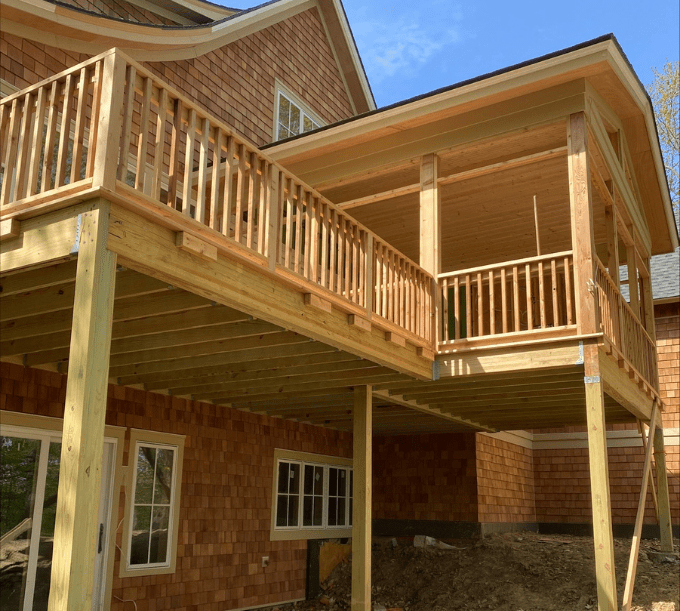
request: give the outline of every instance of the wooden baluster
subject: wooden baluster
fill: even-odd
[[[135,90],[136,70],[135,66],[129,65],[126,71],[126,87],[123,110],[123,119],[122,130],[120,136],[120,144],[119,159],[116,174],[116,179],[125,182],[127,178],[129,150],[131,140]],[[64,122],[62,119],[62,133]]]
[[[329,256],[329,290],[336,292],[336,269],[338,265],[337,255],[338,233],[338,215],[335,208],[331,208],[329,212],[329,229],[330,233]]]
[[[393,252],[389,249],[388,256],[388,261],[389,279],[388,283],[389,287],[388,314],[388,320],[394,323],[395,307],[395,280],[396,282],[395,273],[395,257]]]
[[[329,206],[323,200],[319,200],[320,212],[320,237],[321,241],[320,272],[320,285],[327,288],[328,284],[328,244]]]
[[[359,228],[355,224],[352,229],[352,234],[351,238],[353,243],[352,254],[351,276],[352,284],[351,290],[352,292],[352,301],[359,304],[358,293],[358,257],[359,235]]]
[[[276,269],[276,265],[281,261],[280,249],[282,242],[282,229],[283,201],[284,193],[282,177],[278,167],[272,163],[268,168],[267,197],[267,222],[265,235],[266,251],[266,255],[269,261],[269,268],[273,273]]]
[[[531,269],[530,264],[525,264],[525,276],[526,294],[527,316],[527,330],[533,330],[533,311],[532,288],[531,286],[532,282],[531,273]]]
[[[301,250],[303,274],[306,278],[310,279],[311,249],[311,205],[310,206],[311,197],[310,193],[305,192],[301,204],[302,215],[304,227],[304,235],[303,242],[301,246]]]
[[[405,295],[406,308],[405,317],[406,329],[413,332],[411,317],[411,296],[413,284],[412,277],[413,279],[413,268],[412,264],[408,263],[407,265],[406,288],[406,297]]]
[[[28,176],[28,190],[27,195],[31,196],[37,193],[40,161],[40,156],[42,149],[42,145],[43,131],[45,123],[45,113],[47,92],[47,88],[43,86],[38,90],[36,103],[35,118],[33,124],[33,131],[30,149],[31,155]]]
[[[99,114],[101,102],[102,81],[103,59],[95,63],[93,81],[92,105],[90,120],[90,125],[88,137],[88,148],[86,166],[86,177],[92,177],[94,173],[96,146],[99,128]]]
[[[182,116],[183,108],[181,100],[179,98],[174,101],[173,108],[173,118],[171,135],[170,154],[168,177],[168,196],[167,205],[176,210],[177,188],[178,184],[179,164],[181,137]]]
[[[558,326],[563,326],[566,322],[565,304],[566,300],[564,289],[564,283],[563,272],[561,276],[558,272],[556,283],[557,281],[557,292],[556,296],[558,307],[558,316],[555,325]]]
[[[3,140],[4,152],[4,164],[5,168],[1,194],[0,195],[0,206],[5,206],[11,201],[11,189],[13,180],[12,171],[16,157],[16,150],[18,143],[20,123],[19,113],[20,101],[16,97],[12,102],[9,120],[8,134],[6,144]]]
[[[388,275],[387,247],[382,243],[381,248],[382,277],[383,300],[382,301],[382,316],[387,319],[388,317],[388,284],[389,280]]]
[[[253,152],[247,155],[249,167],[248,176],[247,218],[246,233],[246,247],[252,250],[253,244],[253,234],[255,218],[255,204],[259,199],[259,186],[258,163],[258,158],[257,153]]]
[[[444,342],[449,341],[449,323],[448,319],[449,307],[448,292],[449,294],[448,278],[443,278],[441,281],[440,287],[442,295],[442,327],[441,325],[442,335],[439,341]]]
[[[556,260],[552,258],[551,263],[551,296],[552,300],[553,322],[553,326],[555,327],[559,326],[558,294],[558,290],[557,288],[558,284],[557,275]]]
[[[222,163],[221,159],[222,155],[222,149],[224,145],[224,133],[220,127],[215,127],[215,138],[212,159],[211,185],[210,208],[209,212],[210,218],[209,226],[218,231],[221,229],[218,223],[220,194],[220,186],[221,182],[220,177]]]
[[[52,82],[46,131],[44,154],[42,168],[42,174],[40,192],[43,193],[52,188],[52,177],[54,158],[54,152],[57,130],[58,108],[59,85],[57,80]],[[94,149],[95,145],[96,139],[91,136],[91,149]],[[92,157],[94,160],[94,150],[92,150]],[[97,101],[97,108],[100,106]],[[6,169],[9,166],[5,165]]]
[[[539,261],[538,266],[538,276],[539,292],[540,320],[541,328],[544,329],[547,327],[546,316],[545,289],[544,272],[544,268],[543,261]]]
[[[502,333],[508,333],[508,317],[507,290],[507,286],[506,269],[502,267],[501,272],[501,297],[502,319]]]
[[[294,258],[294,271],[301,274],[301,263],[300,259],[302,254],[302,227],[304,223],[303,214],[304,188],[300,185],[298,185],[295,190],[294,210],[295,224]]]
[[[86,119],[86,109],[88,82],[87,68],[83,67],[80,71],[79,78],[73,144],[71,158],[71,165],[70,182],[71,184],[80,180],[80,173],[82,162],[84,139],[84,131]]]
[[[478,324],[477,335],[480,336],[484,336],[484,314],[483,307],[484,303],[483,298],[483,280],[482,273],[478,271],[477,276],[477,288],[478,292],[477,297],[477,326]]]
[[[227,237],[231,237],[231,218],[235,208],[236,195],[234,189],[234,179],[237,169],[238,164],[235,158],[236,150],[236,140],[231,136],[227,135],[227,147],[226,162],[224,182],[224,196],[222,210],[223,214],[222,221],[222,234]]]
[[[458,276],[454,276],[454,335],[453,339],[456,340],[461,339],[461,330],[460,307],[460,280]]]
[[[64,185],[65,181],[66,165],[68,154],[68,144],[70,136],[70,128],[72,113],[72,101],[74,85],[73,74],[67,74],[63,89],[63,97],[61,121],[57,159],[55,182],[54,187],[57,188]]]
[[[247,178],[246,180],[247,166],[246,158],[247,152],[245,144],[238,144],[238,164],[236,168],[236,192],[235,207],[234,230],[234,238],[236,242],[241,242],[242,234],[242,229],[244,206],[244,200],[247,196],[246,192],[247,188]]]
[[[490,319],[489,334],[493,336],[496,332],[495,305],[495,279],[493,270],[488,272],[489,292],[489,304],[490,312],[489,321]]]
[[[465,286],[466,292],[465,296],[466,306],[466,338],[471,338],[473,335],[472,320],[473,322],[472,309],[472,293],[471,295],[472,287],[471,277],[468,273],[465,277]]]
[[[153,82],[151,78],[145,78],[141,102],[141,107],[140,130],[137,149],[137,160],[135,184],[135,189],[144,191],[146,180],[146,166],[149,126],[149,121],[150,107],[152,95],[152,86]]]
[[[284,264],[286,268],[291,269],[291,255],[293,240],[293,226],[294,222],[293,217],[293,186],[292,179],[288,178],[285,178],[286,190],[286,233],[284,257]]]
[[[159,90],[158,110],[156,118],[156,130],[154,152],[154,164],[151,188],[151,197],[156,200],[160,200],[162,183],[165,143],[165,134],[167,113],[168,97],[167,90],[163,88]],[[213,228],[218,229],[217,225],[212,224]],[[219,157],[218,162],[215,166],[219,169]],[[215,172],[215,167],[213,171],[213,177]],[[215,210],[215,216],[218,211]]]
[[[564,261],[565,290],[566,302],[567,324],[572,325],[574,321],[573,317],[572,296],[572,291],[571,274],[569,258],[565,256]]]
[[[181,209],[182,213],[188,216],[191,216],[191,204],[194,168],[194,143],[196,132],[196,112],[193,108],[189,110],[188,123],[186,134],[184,170],[183,179],[182,205]]]
[[[23,98],[23,108],[20,137],[16,162],[15,191],[15,200],[19,200],[24,198],[26,190],[26,182],[28,171],[30,151],[29,152],[31,124],[33,113],[33,93],[27,93]]]
[[[321,204],[320,199],[314,196],[310,196],[311,208],[311,232],[310,255],[310,266],[311,280],[315,283],[319,282],[319,275],[318,271],[320,243],[320,208]]]
[[[345,256],[344,263],[345,261],[344,274],[344,294],[346,298],[351,300],[350,292],[351,288],[350,282],[351,280],[351,261],[352,239],[352,225],[350,220],[344,217],[343,222],[345,229]]]
[[[211,128],[209,119],[207,117],[202,120],[202,130],[201,137],[199,141],[199,155],[198,176],[196,206],[195,219],[204,224],[206,223],[206,203],[208,170],[209,142]]]
[[[257,252],[264,255],[267,255],[267,240],[265,234],[265,229],[267,226],[267,210],[269,209],[270,187],[271,166],[265,159],[258,161],[260,168],[259,197],[259,205],[257,219]]]
[[[513,303],[514,325],[514,332],[519,332],[521,329],[521,318],[519,294],[519,288],[520,284],[519,279],[519,273],[518,268],[515,264],[513,267]]]

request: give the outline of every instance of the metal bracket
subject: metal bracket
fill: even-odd
[[[599,383],[602,381],[601,380],[600,376],[585,376],[584,379],[585,384],[590,384]]]
[[[584,348],[583,343],[581,340],[579,343],[579,356],[578,360],[573,364],[577,365],[581,365],[584,364]]]
[[[78,254],[79,250],[81,231],[82,216],[80,213],[77,218],[76,225],[75,240],[73,246],[72,246],[69,254],[73,255]]]
[[[595,293],[595,283],[593,279],[589,279],[586,283],[587,290],[592,294],[594,295]]]
[[[432,363],[433,381],[436,381],[440,379],[440,362],[435,359]]]

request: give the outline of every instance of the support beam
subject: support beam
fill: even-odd
[[[647,497],[647,490],[651,472],[652,452],[652,446],[650,443],[645,450],[645,457],[643,467],[643,472],[641,489],[633,535],[631,543],[631,549],[629,558],[629,562],[623,597],[623,611],[630,611],[631,607],[636,574],[641,536]],[[651,418],[649,423],[650,431],[650,435],[654,435],[657,423],[658,413],[658,403],[655,402]]]
[[[597,346],[589,345],[584,347],[585,365],[585,387],[591,491],[598,603],[598,611],[618,611],[616,584],[609,480],[604,405],[604,391],[599,368]]]
[[[595,287],[595,253],[593,221],[592,190],[590,180],[588,145],[588,134],[585,115],[582,111],[571,115],[567,124],[568,146],[568,167],[571,213],[571,224],[572,246],[574,254],[574,285],[578,333],[583,335],[600,332]]]
[[[354,388],[353,439],[353,474],[354,482],[352,542],[352,570],[351,611],[371,611],[371,547],[372,531],[371,527],[372,513],[372,388],[368,386],[359,386]]]
[[[673,552],[672,526],[670,508],[669,488],[668,483],[666,466],[664,440],[663,426],[660,422],[654,433],[653,439],[654,457],[655,461],[658,487],[657,493],[660,531],[661,549],[664,552]]]
[[[438,159],[435,153],[422,156],[420,170],[420,266],[436,278],[441,269],[441,200],[437,181],[438,171]]]
[[[116,263],[116,255],[106,249],[109,224],[109,205],[101,199],[92,204],[91,211],[82,214],[70,352],[70,364],[67,383],[60,468],[49,611],[74,611],[91,608],[96,539],[96,519],[100,487],[110,348]]]

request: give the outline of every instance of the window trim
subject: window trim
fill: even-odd
[[[345,468],[349,473],[353,472],[353,460],[348,458],[299,452],[281,449],[274,449],[273,470],[270,537],[270,541],[338,538],[348,538],[352,536],[352,526],[326,526],[328,507],[328,468]],[[298,526],[276,526],[276,515],[278,491],[278,481],[279,465],[281,461],[300,464],[300,517],[298,521]],[[302,526],[304,465],[324,466],[323,518],[324,526]],[[347,515],[351,515],[348,506]]]
[[[320,127],[326,126],[326,122],[320,119],[318,114],[311,110],[308,104],[304,102],[287,87],[277,79],[275,81],[273,117],[272,137],[274,142],[284,139],[279,137],[279,120],[278,113],[280,96],[282,95],[299,108],[302,114],[306,116]],[[306,132],[299,132],[301,134]]]
[[[137,429],[131,429],[129,443],[127,472],[125,479],[125,510],[121,554],[121,560],[119,564],[119,577],[125,577],[170,574],[176,572],[180,504],[185,436]],[[175,460],[175,472],[170,517],[168,544],[168,561],[162,565],[130,565],[129,558],[132,520],[134,513],[134,508],[136,449],[138,444],[145,444],[161,446],[172,446],[176,449]]]

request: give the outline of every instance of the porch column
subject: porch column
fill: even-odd
[[[421,159],[420,174],[420,255],[419,259],[420,265],[426,271],[436,277],[441,270],[441,203],[438,185],[438,158],[436,154],[432,153],[424,155]]]
[[[668,483],[666,465],[663,426],[661,420],[655,430],[653,438],[654,450],[654,456],[656,468],[657,480],[657,494],[660,532],[661,548],[662,552],[673,552],[672,524],[670,510],[669,488]]]
[[[595,283],[595,261],[596,255],[594,243],[592,197],[588,153],[588,136],[585,115],[582,111],[570,116],[567,128],[569,188],[570,193],[572,245],[574,261],[574,286],[577,322],[577,330],[579,334],[589,334],[599,332],[599,314],[597,304]]]
[[[598,349],[596,343],[584,346],[585,370],[585,385],[590,476],[597,588],[598,598],[598,611],[618,611],[611,511],[611,503],[608,470],[608,459],[604,402],[604,392],[599,370]]]
[[[110,349],[116,262],[116,254],[107,250],[109,203],[103,200],[95,200],[90,210],[80,216],[80,234],[63,430],[49,607],[50,611],[80,611],[91,607],[96,538],[96,525],[100,488]]]
[[[641,319],[640,312],[639,287],[638,280],[635,242],[631,244],[626,244],[626,249],[629,293],[630,301],[630,305],[638,319]],[[632,225],[627,228],[635,241],[635,232]]]
[[[605,206],[605,220],[607,236],[607,256],[608,254],[607,266],[611,277],[615,284],[617,289],[620,289],[619,258],[617,220],[617,213],[615,205]]]
[[[352,566],[351,611],[371,611],[371,548],[372,530],[371,526],[372,512],[372,386],[359,386],[354,388],[353,436],[353,494]]]
[[[584,374],[587,421],[596,572],[598,599],[598,611],[618,611],[615,573],[614,554],[604,406],[604,391],[600,373],[598,347],[594,342],[584,346]],[[588,153],[588,133],[584,112],[579,112],[570,116],[567,129],[568,143],[568,162],[572,240],[574,255],[574,280],[578,333],[584,335],[600,331],[595,270],[596,253],[594,243],[592,197]]]

